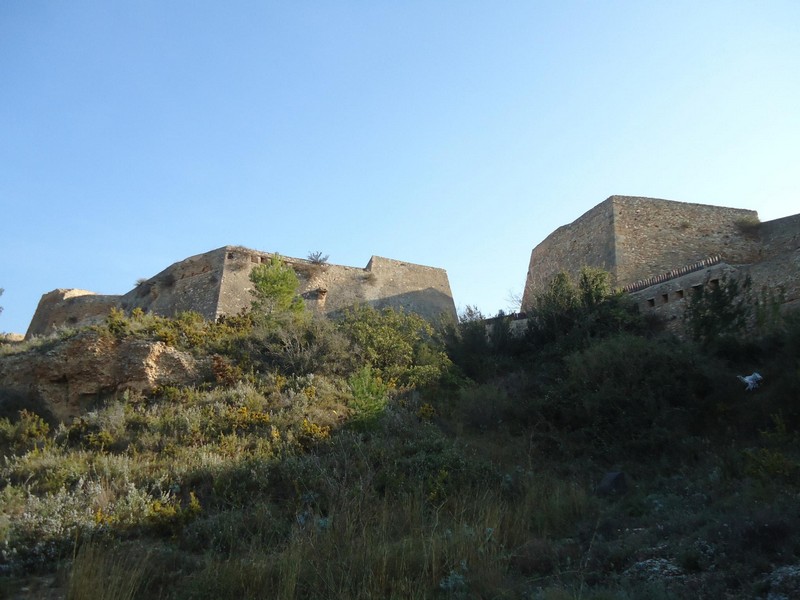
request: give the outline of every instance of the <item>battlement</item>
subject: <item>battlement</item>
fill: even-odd
[[[212,321],[222,316],[236,314],[250,307],[252,285],[249,276],[253,266],[270,262],[274,254],[237,246],[223,247],[176,262],[121,296],[105,296],[82,290],[56,290],[43,295],[25,337],[48,334],[60,327],[89,325],[102,321],[113,307],[129,311],[137,308],[163,316],[174,316],[180,312],[193,311]],[[310,310],[333,317],[355,304],[366,304],[378,308],[391,307],[414,312],[429,320],[456,319],[456,312],[446,271],[442,269],[373,256],[364,268],[315,263],[304,259],[281,257],[297,273],[300,284],[299,292]]]

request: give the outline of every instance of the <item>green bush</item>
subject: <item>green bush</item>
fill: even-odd
[[[610,283],[610,273],[584,266],[579,275],[577,284],[572,282],[566,273],[560,273],[553,278],[546,291],[536,297],[535,306],[529,317],[529,324],[526,338],[533,351],[555,356],[582,348],[596,339],[624,332],[647,335],[658,329],[658,323],[647,317],[640,315],[635,303],[624,293],[612,290]]]
[[[384,381],[394,383],[399,387],[410,387],[432,383],[445,373],[451,364],[431,324],[418,315],[386,307],[380,311],[364,304],[347,312],[339,325],[340,330],[352,341],[358,357],[371,367]]]
[[[477,382],[485,382],[495,377],[518,367],[517,360],[524,351],[524,338],[511,332],[511,319],[501,311],[493,319],[487,319],[474,307],[468,306],[459,317],[459,323],[445,328],[444,339],[449,357],[467,378]]]
[[[284,262],[279,255],[273,255],[269,264],[259,264],[252,269],[249,276],[253,286],[252,312],[256,320],[268,323],[287,316],[296,317],[304,313],[305,307],[303,300],[298,294],[299,281],[294,270]]]
[[[626,453],[648,451],[670,452],[679,449],[674,439],[692,432],[700,432],[707,423],[716,418],[712,383],[700,367],[692,351],[671,338],[649,340],[628,334],[621,334],[596,341],[585,349],[566,356],[563,380],[555,385],[542,409],[557,427],[573,431],[599,455],[623,457]]]
[[[719,346],[731,338],[736,339],[742,337],[746,331],[753,307],[753,299],[751,295],[751,281],[749,276],[741,280],[724,276],[715,284],[707,283],[693,293],[686,308],[685,319],[692,337],[706,347]]]
[[[18,414],[18,419],[13,422],[6,418],[0,419],[0,449],[17,453],[23,453],[36,448],[41,448],[50,443],[50,427],[46,421],[38,415],[23,408]]]
[[[282,323],[274,329],[264,333],[263,344],[263,356],[269,364],[288,374],[307,374],[312,373],[345,374],[352,372],[355,367],[353,354],[350,350],[350,343],[346,336],[330,321],[324,316]]]
[[[381,377],[374,372],[370,366],[366,366],[350,377],[348,381],[353,397],[349,404],[353,410],[355,423],[361,426],[369,426],[382,414],[386,407],[389,399],[389,395],[394,388],[393,383],[383,381]]]

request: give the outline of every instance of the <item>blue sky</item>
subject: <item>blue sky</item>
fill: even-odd
[[[1,331],[25,332],[41,294],[61,286],[122,294],[175,261],[231,243],[298,257],[322,250],[333,263],[364,267],[373,254],[447,269],[457,306],[476,305],[487,315],[511,306],[511,296],[522,292],[531,249],[550,233],[613,194],[638,195],[757,209],[763,221],[800,212],[800,8],[798,1],[614,2],[408,2],[70,1],[6,0],[0,3],[0,198],[3,228],[0,243]]]

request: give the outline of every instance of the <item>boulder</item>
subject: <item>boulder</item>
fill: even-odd
[[[126,390],[148,393],[160,385],[186,385],[199,382],[204,369],[192,355],[158,341],[129,338],[119,340],[112,336],[91,330],[86,330],[66,339],[53,338],[34,345],[28,350],[0,357],[0,405],[4,415],[25,407],[46,411],[56,421],[68,422],[109,397]]]

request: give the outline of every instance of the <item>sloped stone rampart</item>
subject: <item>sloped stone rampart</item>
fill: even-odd
[[[800,247],[800,214],[760,224],[756,211],[638,197],[612,196],[571,223],[558,229],[532,251],[522,306],[523,311],[532,310],[536,295],[544,291],[554,275],[563,271],[575,278],[584,265],[608,270],[616,287],[640,291],[654,287],[658,289],[643,293],[657,299],[681,291],[669,283],[693,271],[701,272],[712,263],[726,264],[750,275],[758,287],[765,286],[775,291],[784,290],[787,306],[798,303],[798,285],[800,281],[797,264]],[[651,308],[669,312],[673,309],[660,308],[657,301]]]
[[[378,308],[389,306],[414,312],[430,320],[443,318],[456,319],[456,314],[446,270],[373,256],[365,268],[360,268],[331,264],[317,264],[300,259],[283,257],[287,264],[293,267],[300,281],[300,292],[309,308],[323,314],[334,315],[357,304],[368,304]],[[249,274],[255,265],[269,262],[273,255],[244,248],[233,247],[227,249],[217,314],[234,314],[249,307],[251,300]]]
[[[532,310],[536,295],[544,291],[555,276],[562,271],[575,276],[583,266],[590,266],[606,270],[615,276],[616,265],[613,203],[606,201],[596,206],[571,224],[560,227],[534,248],[531,254],[522,303],[522,311]]]
[[[102,296],[79,290],[56,290],[43,296],[27,334],[28,338],[35,335],[46,335],[65,325],[82,326],[102,321],[112,308],[117,307],[129,312],[136,308],[159,315],[172,316],[185,311],[194,311],[211,321],[223,315],[233,315],[249,308],[252,300],[249,274],[255,265],[269,263],[274,254],[236,246],[226,246],[206,253],[190,257],[174,264],[122,296]],[[301,259],[282,257],[297,272],[300,283],[299,291],[310,309],[326,315],[335,315],[356,304],[369,304],[379,308],[389,306],[414,312],[431,321],[457,319],[446,270],[373,256],[365,269],[332,264],[317,264]]]
[[[759,242],[756,235],[751,235],[750,230],[758,221],[757,211],[636,197],[613,196],[609,200],[614,208],[616,258],[615,273],[617,285],[621,287],[626,284],[693,263],[712,255],[719,255],[723,261],[733,264],[751,263],[758,255]]]
[[[119,305],[121,296],[99,295],[89,291],[76,289],[57,289],[43,295],[26,334],[26,339],[32,336],[52,333],[61,328],[65,328],[91,325],[103,321],[112,308]]]

